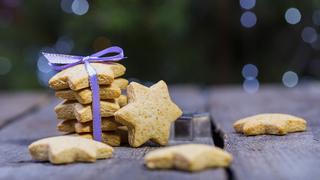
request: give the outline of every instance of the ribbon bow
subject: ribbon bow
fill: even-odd
[[[76,65],[80,64],[84,64],[87,72],[89,76],[90,87],[92,92],[92,102],[93,124],[93,134],[94,140],[102,142],[101,141],[102,136],[101,127],[100,101],[99,85],[96,70],[89,64],[92,62],[113,62],[121,60],[125,58],[124,53],[122,48],[116,46],[108,48],[103,50],[89,56],[77,56],[61,54],[47,53],[42,53],[47,59],[49,63],[48,63],[54,70],[59,71],[63,70]],[[106,56],[112,53],[116,55]]]

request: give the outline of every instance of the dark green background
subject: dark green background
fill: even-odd
[[[28,1],[19,1],[20,5],[16,7],[7,7],[0,0],[0,23],[0,56],[9,59],[12,64],[12,69],[8,74],[0,75],[0,89],[25,89],[40,88],[37,73],[37,61],[39,57],[39,52],[45,47],[52,47],[61,36],[66,36],[73,40],[74,44],[71,54],[82,55],[88,55],[102,48],[113,45],[122,46],[128,59],[122,62],[127,68],[127,77],[136,78],[143,81],[156,81],[162,79],[172,83],[222,84],[229,83],[241,83],[243,79],[241,72],[242,67],[249,62],[255,64],[259,70],[258,80],[263,83],[272,82],[281,83],[282,74],[290,69],[297,72],[300,77],[316,78],[319,76],[317,63],[318,51],[313,49],[301,40],[301,30],[306,26],[312,26],[312,12],[320,6],[319,1],[284,0],[280,1],[258,0],[255,7],[251,10],[256,13],[258,20],[256,26],[249,29],[242,27],[239,20],[241,15],[245,10],[240,7],[239,1],[213,0],[97,0],[89,1],[90,7],[88,13],[82,16],[66,13],[61,9],[59,0],[32,0]],[[284,13],[290,7],[298,7],[302,15],[302,21],[296,25],[289,25],[284,18]],[[103,37],[98,47],[93,45],[98,37]],[[4,11],[8,16],[3,16]]]

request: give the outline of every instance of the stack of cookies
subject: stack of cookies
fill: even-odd
[[[89,82],[89,77],[84,64],[80,64],[59,72],[49,80],[49,86],[56,91],[55,95],[64,100],[55,107],[56,115],[60,122],[58,123],[57,128],[60,132],[67,133],[74,133],[86,138],[93,138],[92,131],[92,93]],[[100,63],[91,63],[91,66],[95,68],[99,82],[100,98],[100,105],[102,136],[103,142],[113,146],[119,146],[123,141],[127,141],[127,132],[125,127],[115,121],[114,114],[117,111],[122,107],[127,104],[127,97],[121,93],[128,86],[128,80],[120,77],[125,74],[125,68],[123,65],[116,63],[110,63],[106,64]]]

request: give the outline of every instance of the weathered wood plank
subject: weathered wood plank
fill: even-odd
[[[34,109],[43,103],[47,99],[47,95],[45,93],[41,92],[38,93],[34,92],[29,92],[11,93],[5,92],[7,93],[1,92],[3,93],[0,93],[0,128],[8,123],[9,123],[20,116]]]
[[[319,179],[320,173],[319,169],[320,165],[319,120],[320,94],[320,84],[305,84],[303,87],[291,89],[281,88],[277,86],[262,86],[257,94],[247,94],[240,88],[213,88],[210,92],[210,98],[211,112],[216,122],[225,134],[225,149],[233,154],[234,160],[231,169],[236,179],[310,179]],[[267,112],[282,113],[287,113],[303,117],[308,121],[308,131],[301,133],[295,133],[284,136],[274,136],[268,135],[248,137],[235,133],[232,126],[235,121],[241,118],[259,113],[269,113]]]
[[[209,170],[197,173],[192,173],[169,170],[157,171],[149,171],[143,164],[143,158],[145,153],[155,148],[146,146],[139,148],[119,147],[115,149],[114,157],[111,159],[101,160],[93,164],[88,164],[84,163],[56,166],[49,163],[39,163],[32,161],[27,149],[28,144],[37,139],[50,136],[59,135],[55,128],[57,121],[53,112],[53,108],[57,101],[44,107],[39,111],[33,114],[27,116],[7,126],[0,131],[0,179],[63,179],[206,179],[210,178],[219,179],[225,179],[225,173],[223,169]],[[198,109],[205,107],[198,99],[195,105],[193,98],[197,97],[200,92],[196,89],[192,90],[178,87],[171,89],[173,98],[185,109],[189,110]],[[194,139],[193,143],[202,143],[213,144],[212,137],[201,137]],[[182,143],[191,143],[183,141],[175,142],[170,141],[171,144]]]

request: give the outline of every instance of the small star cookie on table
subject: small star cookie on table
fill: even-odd
[[[151,169],[168,169],[173,168],[188,171],[198,171],[203,170],[207,168],[220,167],[227,167],[231,164],[232,158],[231,154],[219,148],[213,146],[202,144],[185,144],[183,145],[179,145],[170,147],[162,148],[150,152],[145,156],[144,160],[147,167]]]
[[[298,117],[286,114],[280,114],[273,113],[269,114],[261,114],[252,116],[242,119],[239,120],[234,123],[233,126],[236,132],[241,133],[248,136],[253,135],[271,134],[272,135],[284,135],[288,133],[294,132],[305,131],[307,122],[303,119]]]
[[[170,97],[167,85],[164,81],[160,81],[149,88],[135,82],[131,82],[127,88],[128,104],[119,110],[114,114],[116,121],[126,126],[127,126],[129,135],[129,144],[133,147],[138,147],[150,140],[157,143],[161,145],[166,145],[168,142],[170,130],[171,123],[173,123],[176,119],[182,115],[182,111],[180,109],[176,104],[172,102]]]
[[[113,148],[103,143],[84,138],[80,137],[70,136],[55,136],[57,137],[52,137],[41,139],[32,143],[28,148],[31,155],[34,160],[43,161],[49,161],[54,164],[63,164],[77,162],[94,162],[98,159],[103,159],[112,157]]]

